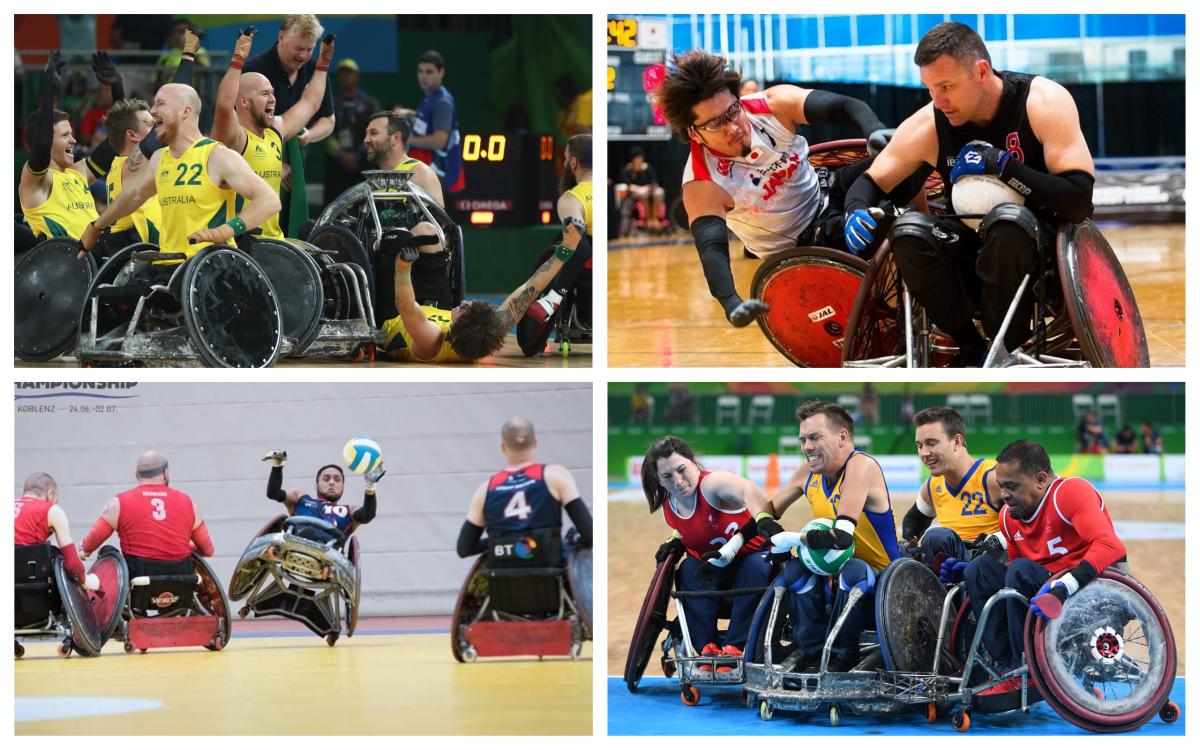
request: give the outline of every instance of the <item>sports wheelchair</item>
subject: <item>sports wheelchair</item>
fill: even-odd
[[[845,608],[830,630],[817,673],[785,673],[778,664],[792,648],[790,615],[783,601],[787,591],[780,580],[763,599],[751,628],[746,667],[746,702],[768,721],[778,710],[806,712],[827,709],[833,727],[840,723],[842,712],[871,714],[921,711],[931,723],[942,712],[950,712],[953,725],[961,732],[969,728],[972,709],[984,714],[1028,710],[1030,703],[1029,681],[1061,717],[1091,732],[1131,731],[1156,715],[1168,722],[1178,719],[1179,710],[1168,698],[1175,676],[1175,642],[1163,612],[1149,592],[1127,575],[1110,569],[1068,601],[1059,619],[1048,621],[1026,614],[1024,665],[1007,673],[998,672],[981,646],[982,627],[977,628],[959,584],[948,592],[928,566],[912,558],[899,558],[882,571],[875,586],[875,633],[865,632],[860,642],[862,658],[848,673],[827,671],[832,643],[853,606],[858,606],[865,595],[860,588],[851,591]],[[1017,677],[1021,687],[1017,702],[989,702],[986,690]],[[1008,599],[1028,600],[1012,589],[1003,589],[988,600],[981,612],[981,623]]]
[[[365,269],[374,309],[375,318],[381,322],[396,316],[393,281],[396,250],[405,245],[416,246],[430,241],[406,236],[407,232],[421,222],[433,224],[437,241],[448,255],[443,288],[440,278],[436,296],[427,300],[418,290],[418,303],[451,309],[465,299],[465,253],[461,228],[454,223],[441,205],[419,186],[410,182],[414,173],[389,170],[368,170],[363,173],[364,181],[342,193],[322,211],[306,239],[313,244],[332,251],[335,262],[355,264]]]
[[[303,624],[333,647],[341,635],[344,611],[346,637],[352,637],[357,626],[361,589],[361,574],[357,537],[347,536],[333,525],[321,519],[302,516],[279,515],[264,526],[244,551],[237,565],[228,590],[229,599],[233,601],[247,600],[238,612],[239,617],[279,615]]]
[[[66,574],[62,558],[55,547],[47,543],[16,547],[14,559],[15,577],[15,655],[19,660],[26,651],[19,639],[61,639],[56,652],[63,657],[69,657],[72,652],[87,656],[98,656],[102,648],[121,622],[124,602],[129,592],[129,582],[124,562],[119,552],[109,545],[101,549],[89,572],[100,579],[99,591],[87,591]]]
[[[452,621],[451,646],[455,659],[460,662],[473,662],[479,657],[522,656],[566,656],[578,660],[585,641],[592,639],[592,550],[579,545],[577,532],[572,529],[564,540],[558,527],[497,537],[489,540],[489,549],[474,563],[458,596]]]
[[[905,290],[886,240],[869,262],[844,251],[822,247],[801,247],[773,256],[758,268],[752,282],[751,295],[768,303],[770,311],[758,319],[761,330],[774,347],[794,364],[813,367],[946,366],[957,352],[949,338],[927,323],[924,312]],[[1133,294],[1118,260],[1099,230],[1089,221],[1078,225],[1063,224],[1056,229],[1056,261],[1035,278],[1027,278],[1009,307],[1009,323],[1022,294],[1032,294],[1035,301],[1034,331],[1028,342],[1013,353],[1003,352],[1004,323],[984,366],[1102,366],[1143,367],[1150,363],[1145,333]],[[850,164],[867,157],[865,140],[846,140],[814,145],[809,154],[814,166],[831,168]],[[927,179],[924,192],[932,212],[946,212],[936,172]]]
[[[89,255],[82,263],[76,258],[80,248],[76,241],[65,238],[52,238],[39,243],[20,258],[14,269],[14,349],[18,359],[37,362],[48,361],[74,349],[78,338],[78,317],[97,270],[96,261]]]
[[[124,564],[133,569],[128,596],[122,617],[124,624],[119,635],[124,641],[124,650],[128,653],[136,651],[143,653],[152,648],[202,646],[210,651],[221,651],[229,641],[232,631],[229,602],[215,573],[203,557],[193,552],[188,559],[178,562],[124,559]]]
[[[690,707],[699,703],[700,693],[697,684],[716,685],[739,685],[745,682],[745,657],[717,656],[704,656],[697,654],[691,640],[685,609],[678,604],[685,598],[719,598],[718,618],[728,620],[732,596],[768,592],[766,587],[696,592],[678,591],[678,565],[687,553],[675,549],[668,558],[658,563],[639,614],[625,664],[624,680],[629,691],[636,692],[654,651],[659,636],[665,629],[668,633],[660,645],[660,665],[664,675],[669,678],[679,675],[681,701]],[[668,607],[672,598],[677,602],[675,619],[667,621]],[[724,638],[726,631],[718,631],[718,637]]]

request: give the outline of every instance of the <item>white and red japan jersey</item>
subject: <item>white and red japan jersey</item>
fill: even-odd
[[[808,160],[809,148],[807,141],[772,115],[763,92],[741,98],[741,104],[750,124],[751,148],[746,157],[715,153],[696,141],[691,141],[691,152],[683,173],[682,184],[698,180],[712,181],[731,196],[734,207],[724,215],[729,228],[754,254],[763,257],[794,248],[797,239],[816,217],[821,207],[822,197],[816,172]]]
[[[1126,555],[1124,546],[1117,537],[1103,500],[1096,489],[1084,479],[1058,477],[1052,481],[1035,513],[1027,521],[1013,518],[1007,505],[1000,510],[1000,529],[1008,541],[1009,559],[1026,558],[1039,563],[1053,574],[1072,569],[1086,559],[1098,573]]]

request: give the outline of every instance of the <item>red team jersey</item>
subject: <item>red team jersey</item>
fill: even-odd
[[[700,558],[707,552],[719,550],[741,526],[752,519],[748,510],[726,511],[718,508],[705,498],[701,489],[704,478],[712,472],[701,472],[697,488],[696,507],[690,516],[682,517],[673,510],[669,498],[663,505],[664,518],[669,527],[678,532],[682,542],[691,556]],[[738,558],[762,549],[764,540],[761,536],[757,536],[745,543],[738,554]]]
[[[14,501],[14,512],[15,546],[23,546],[41,544],[45,543],[50,536],[52,532],[48,523],[48,513],[53,504],[50,500],[31,496],[22,496]]]
[[[1037,562],[1053,574],[1070,570],[1086,559],[1098,573],[1121,559],[1127,552],[1117,536],[1102,498],[1093,486],[1083,478],[1058,478],[1052,482],[1038,508],[1030,519],[1022,521],[1013,518],[1007,505],[1000,510],[1000,528],[1007,540],[1009,559],[1026,558]]]
[[[195,509],[190,496],[164,485],[145,484],[118,495],[120,506],[117,531],[124,554],[156,560],[182,560],[191,554],[190,541],[195,520]]]

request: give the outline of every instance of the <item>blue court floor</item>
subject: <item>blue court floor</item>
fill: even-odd
[[[702,688],[698,706],[688,707],[681,702],[677,680],[645,676],[636,694],[629,693],[622,678],[609,676],[608,681],[608,734],[613,735],[831,735],[835,736],[882,735],[960,736],[946,715],[930,725],[922,714],[896,714],[884,717],[843,715],[840,728],[830,727],[827,712],[808,714],[777,712],[772,720],[764,721],[753,711],[742,704],[738,687]],[[973,713],[967,736],[990,735],[1093,735],[1062,719],[1045,703],[1038,703],[1025,715],[1018,714],[995,716]],[[1181,709],[1180,720],[1167,725],[1156,717],[1135,732],[1136,737],[1183,736],[1186,728],[1185,678],[1177,678],[1170,697]]]

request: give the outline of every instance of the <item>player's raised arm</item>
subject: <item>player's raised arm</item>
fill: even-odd
[[[232,53],[229,66],[218,88],[213,125],[209,136],[218,141],[240,154],[245,148],[247,137],[239,122],[236,111],[244,63],[250,53],[255,32],[254,26],[249,26],[241,30]]]

